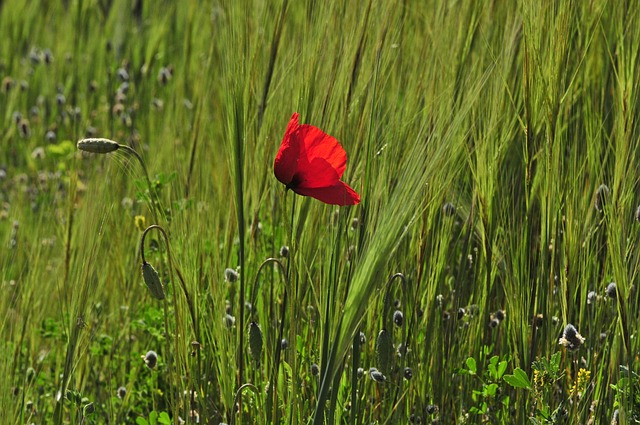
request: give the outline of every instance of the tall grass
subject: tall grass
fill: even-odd
[[[315,423],[499,423],[610,423],[616,409],[621,424],[640,420],[638,364],[638,225],[634,215],[639,202],[638,84],[640,10],[631,2],[368,1],[354,2],[220,0],[206,5],[195,2],[68,1],[57,4],[8,0],[0,4],[0,224],[0,285],[5,294],[0,301],[0,423],[153,423],[153,416],[165,413],[172,423]],[[298,111],[302,122],[317,126],[339,139],[349,156],[344,180],[362,195],[360,206],[337,208],[289,192],[273,177],[273,161],[291,113]],[[139,242],[144,226],[162,224],[171,244],[171,259],[159,234],[148,233],[144,253],[163,281],[168,301],[163,307],[150,296],[140,275]],[[111,138],[136,150],[145,162],[151,182],[128,154],[88,155],[75,152],[75,142],[88,135]],[[574,352],[557,342],[570,322],[587,340]],[[391,335],[392,365],[380,365],[376,339],[383,328]],[[264,342],[258,361],[249,354],[248,331],[251,322],[259,324]],[[150,369],[140,357],[150,349],[159,353],[158,366]],[[227,267],[240,273],[237,282],[224,277]],[[511,385],[522,371],[531,385]],[[164,208],[156,215],[147,206],[151,198]],[[403,323],[392,321],[395,310],[402,311]]]

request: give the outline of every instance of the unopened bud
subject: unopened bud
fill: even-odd
[[[260,362],[263,346],[263,337],[262,332],[259,326],[256,322],[251,322],[249,326],[248,336],[249,342],[249,347],[252,360],[257,364],[261,363]]]
[[[391,335],[392,334],[385,329],[382,329],[379,333],[376,342],[376,347],[377,365],[380,371],[384,374],[388,374],[391,369],[393,354],[393,345]]]
[[[154,298],[161,300],[165,298],[163,287],[159,276],[157,272],[149,263],[145,261],[142,265],[141,269],[142,269],[143,280]]]
[[[120,146],[118,143],[112,140],[103,138],[86,138],[88,139],[83,139],[77,142],[77,149],[87,152],[100,154],[104,154],[112,152],[118,149]]]

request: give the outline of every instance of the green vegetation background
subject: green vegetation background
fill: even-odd
[[[639,159],[640,9],[633,1],[271,1],[230,0],[206,2],[97,0],[37,1],[0,0],[0,368],[0,423],[179,423],[288,423],[599,423],[640,421],[638,254]],[[287,193],[273,175],[272,163],[290,116],[294,112],[342,142],[349,156],[345,180],[363,196],[360,206],[341,209]],[[165,283],[167,303],[153,299],[141,278],[139,248],[142,229],[154,223],[167,229],[174,267],[160,232],[150,231],[145,252]],[[143,157],[153,183],[149,189],[139,164],[122,152],[89,156],[76,151],[76,141],[87,136],[106,137],[134,148]],[[557,343],[570,322],[586,340],[575,352]],[[264,344],[258,355],[248,352],[248,323],[259,324]],[[159,364],[151,370],[141,358],[149,349],[159,353]],[[225,281],[226,268],[239,270],[239,282]],[[377,383],[367,372],[375,366],[387,380]],[[148,205],[162,209],[157,223]]]

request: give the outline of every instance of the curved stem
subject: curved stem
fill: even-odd
[[[390,278],[386,284],[387,290],[385,294],[384,300],[383,315],[383,328],[386,328],[389,308],[391,304],[391,285],[393,281],[397,278],[401,281],[402,285],[403,299],[403,305],[407,306],[406,305],[407,299],[405,287],[406,287],[406,277],[401,273],[396,273]],[[403,333],[403,338],[405,336]]]
[[[144,253],[144,245],[147,233],[154,229],[159,230],[163,236],[166,245],[170,274],[170,281],[175,283],[174,276],[174,268],[170,248],[169,238],[164,228],[158,225],[151,225],[144,230],[141,239],[140,254],[142,263],[146,263],[146,259]],[[170,336],[168,322],[168,303],[166,297],[164,299],[164,320],[166,339],[166,354],[169,377],[174,368],[171,367],[170,355],[171,351],[170,346]],[[179,320],[180,316],[175,293],[172,298],[176,321],[175,325],[176,329],[180,329]],[[172,393],[172,397],[175,397],[174,402],[174,418],[178,419],[178,401],[177,396],[178,392],[177,389]],[[178,332],[174,339],[174,346],[175,356],[178,356],[179,350]],[[176,386],[179,381],[178,366],[178,362],[176,362],[175,368],[174,383]]]
[[[158,215],[158,210],[159,202],[152,185],[146,165],[142,157],[134,149],[127,145],[119,144],[119,148],[134,156],[142,167],[148,187],[150,198],[150,205],[151,213],[153,214],[155,222],[159,224]]]
[[[261,272],[263,268],[267,265],[271,263],[277,264],[282,274],[287,278],[287,274],[283,264],[280,260],[276,258],[270,257],[263,261],[263,263],[259,267],[256,273],[252,289],[251,298],[251,305],[252,307],[251,312],[252,318],[255,311],[255,306],[257,302],[257,296],[259,284],[259,280],[258,279]]]
[[[232,409],[235,409],[235,407],[238,403],[242,394],[246,388],[251,389],[254,393],[259,394],[259,392],[258,388],[254,385],[250,383],[246,383],[241,386],[238,389],[235,394]],[[230,425],[234,425],[235,421],[236,414],[232,412],[230,420]]]

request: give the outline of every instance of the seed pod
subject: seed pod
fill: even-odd
[[[438,410],[438,406],[432,404],[428,404],[425,408],[425,413],[429,414],[427,415],[432,415],[436,413],[439,409]]]
[[[94,127],[92,126],[88,126],[85,131],[85,132],[86,137],[93,137],[97,134],[98,130]]]
[[[452,203],[448,202],[443,205],[442,210],[443,214],[447,217],[451,217],[452,216],[456,213],[456,209],[454,205]]]
[[[239,277],[239,275],[237,271],[233,269],[230,268],[226,268],[224,274],[225,280],[228,282],[233,283],[237,281]]]
[[[46,48],[43,53],[43,57],[45,64],[49,65],[53,62],[54,58],[52,53],[50,49]]]
[[[26,138],[30,137],[31,132],[30,129],[29,121],[23,117],[18,124],[19,134],[20,132],[21,137]]]
[[[157,272],[149,263],[145,261],[142,265],[142,273],[144,281],[151,293],[154,298],[161,300],[165,298],[163,287],[159,276]]]
[[[232,328],[234,325],[235,327],[235,317],[228,313],[223,317],[223,322],[226,326],[228,328]]]
[[[112,140],[103,138],[86,138],[88,139],[83,139],[77,142],[77,149],[87,152],[100,154],[104,154],[112,152],[118,149],[120,146],[118,143]]]
[[[320,371],[320,369],[318,365],[314,363],[314,364],[311,365],[311,373],[314,377],[315,376],[319,375]]]
[[[407,380],[411,380],[413,375],[412,369],[410,367],[406,367],[404,370],[404,378]]]
[[[394,324],[398,327],[402,327],[404,323],[404,316],[401,310],[396,310],[393,315],[393,320]]]
[[[118,398],[120,399],[124,399],[126,395],[127,391],[126,387],[122,386],[121,386],[117,389],[116,393]]]
[[[197,341],[195,340],[191,342],[191,347],[192,351],[191,352],[191,356],[196,356],[199,350],[201,349],[202,345]]]
[[[605,291],[608,297],[615,300],[616,298],[617,300],[617,287],[615,282],[612,282],[608,284]]]
[[[604,209],[610,195],[610,191],[609,187],[604,184],[599,186],[596,192],[595,201],[595,207],[598,212],[603,212]]]
[[[376,348],[377,364],[380,371],[384,374],[389,374],[392,365],[393,351],[393,345],[391,335],[392,334],[385,329],[382,329],[379,333],[376,342]]]
[[[129,79],[129,75],[126,69],[124,68],[120,68],[117,70],[117,74],[121,81],[128,81]]]
[[[251,322],[249,326],[249,330],[248,334],[250,354],[253,361],[257,364],[261,363],[260,362],[263,346],[263,337],[261,329],[256,322]]]
[[[371,379],[376,382],[379,383],[386,381],[386,377],[385,376],[382,372],[375,368],[370,368],[369,373]]]
[[[249,301],[245,301],[245,310],[247,313],[251,313],[253,309],[253,305]]]
[[[157,78],[160,83],[164,85],[168,83],[172,76],[172,72],[170,68],[164,67],[162,67],[159,72]]]
[[[15,84],[13,79],[9,76],[7,76],[3,78],[1,85],[1,91],[4,93],[8,93]]]
[[[535,315],[533,319],[533,325],[537,328],[543,327],[542,326],[544,322],[544,318],[543,314],[539,313]]]
[[[562,345],[571,350],[576,350],[584,343],[585,339],[577,330],[572,324],[568,324],[565,328],[562,336],[559,340],[559,344]]]
[[[146,365],[149,369],[152,369],[156,367],[158,358],[156,352],[152,350],[149,350],[143,357],[144,361]]]

